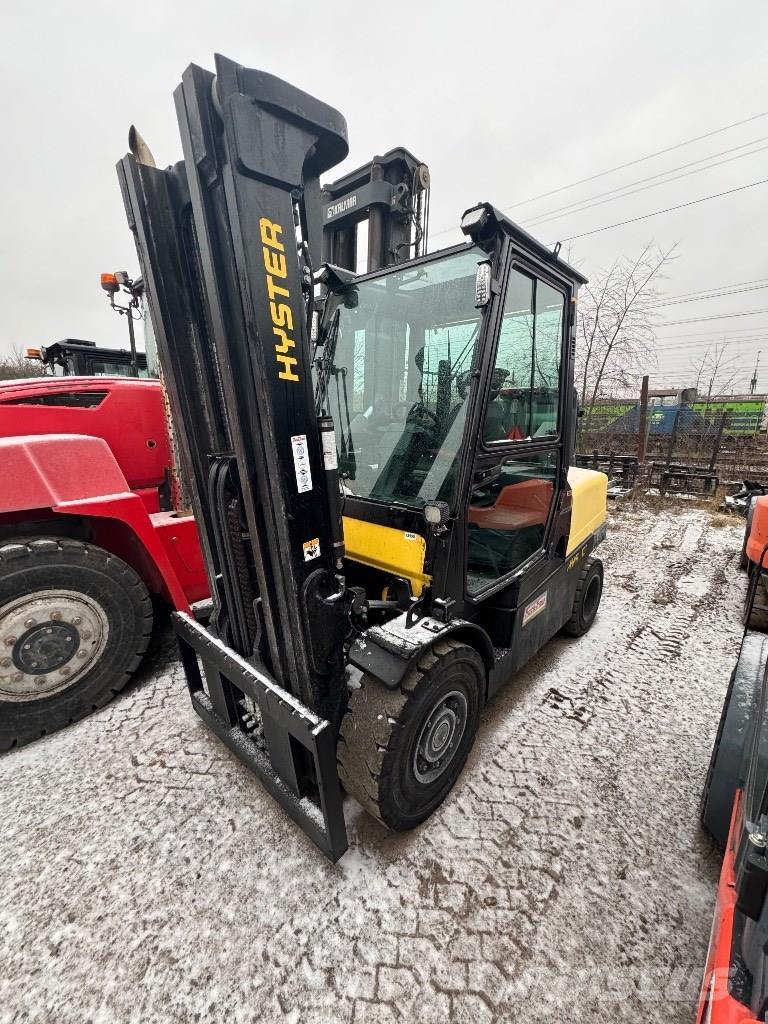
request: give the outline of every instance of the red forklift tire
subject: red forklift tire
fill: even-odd
[[[581,571],[577,585],[571,617],[564,627],[564,632],[575,637],[579,637],[585,634],[591,627],[596,617],[599,607],[602,593],[604,572],[602,561],[596,558],[590,558]]]
[[[66,726],[106,704],[120,691],[138,666],[150,639],[153,617],[150,596],[139,576],[121,559],[93,545],[64,538],[43,538],[11,541],[0,546],[0,751],[20,746]]]
[[[419,658],[418,663],[409,671],[398,689],[389,689],[371,676],[363,675],[360,687],[351,692],[348,708],[342,722],[337,752],[339,774],[343,787],[369,813],[393,831],[409,830],[428,818],[450,792],[465,763],[477,731],[485,686],[485,668],[479,653],[470,646],[449,638],[436,644]]]

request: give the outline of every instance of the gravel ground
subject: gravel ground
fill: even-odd
[[[692,1020],[708,936],[719,864],[697,829],[697,802],[727,682],[740,640],[739,605],[743,582],[736,568],[741,529],[698,509],[627,510],[615,517],[605,547],[606,587],[599,619],[581,640],[555,639],[487,708],[474,752],[454,793],[428,823],[409,835],[391,836],[347,801],[351,851],[334,867],[326,861],[191,711],[167,635],[160,641],[137,684],[98,714],[48,739],[0,758],[0,1022],[254,1022],[438,1022],[625,1021],[667,1024]]]

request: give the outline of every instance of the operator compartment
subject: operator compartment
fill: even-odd
[[[323,355],[318,381],[319,408],[335,419],[339,470],[344,490],[344,532],[347,556],[345,568],[349,584],[363,586],[370,597],[378,600],[393,578],[407,581],[412,595],[418,597],[431,577],[425,569],[427,550],[424,506],[435,502],[456,513],[470,389],[483,311],[475,307],[475,289],[478,265],[488,258],[480,248],[464,244],[435,259],[418,261],[349,282],[326,300]]]

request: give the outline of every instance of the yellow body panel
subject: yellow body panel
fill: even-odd
[[[419,596],[431,577],[424,572],[426,541],[421,535],[348,517],[343,517],[344,533],[347,558],[409,580],[414,596]],[[573,507],[567,554],[571,553],[605,522],[607,509],[607,476],[602,473],[572,466],[567,475],[573,494]]]
[[[568,545],[566,554],[570,554],[605,522],[607,513],[607,494],[608,478],[604,473],[573,466],[568,469],[568,482],[573,492],[573,502],[571,524]]]
[[[407,579],[411,582],[413,594],[419,597],[424,586],[432,578],[424,573],[426,542],[422,536],[382,525],[367,522],[344,516],[343,521],[346,552],[348,558]]]

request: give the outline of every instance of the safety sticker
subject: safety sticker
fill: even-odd
[[[545,591],[525,608],[523,613],[522,626],[524,626],[546,608],[547,602],[547,592]]]
[[[304,493],[312,490],[312,481],[306,435],[297,435],[291,437],[294,464],[298,493]]]
[[[323,453],[325,469],[330,471],[338,469],[335,430],[321,431]]]
[[[314,538],[303,543],[304,559],[306,561],[310,561],[320,556],[320,547],[319,538]]]

